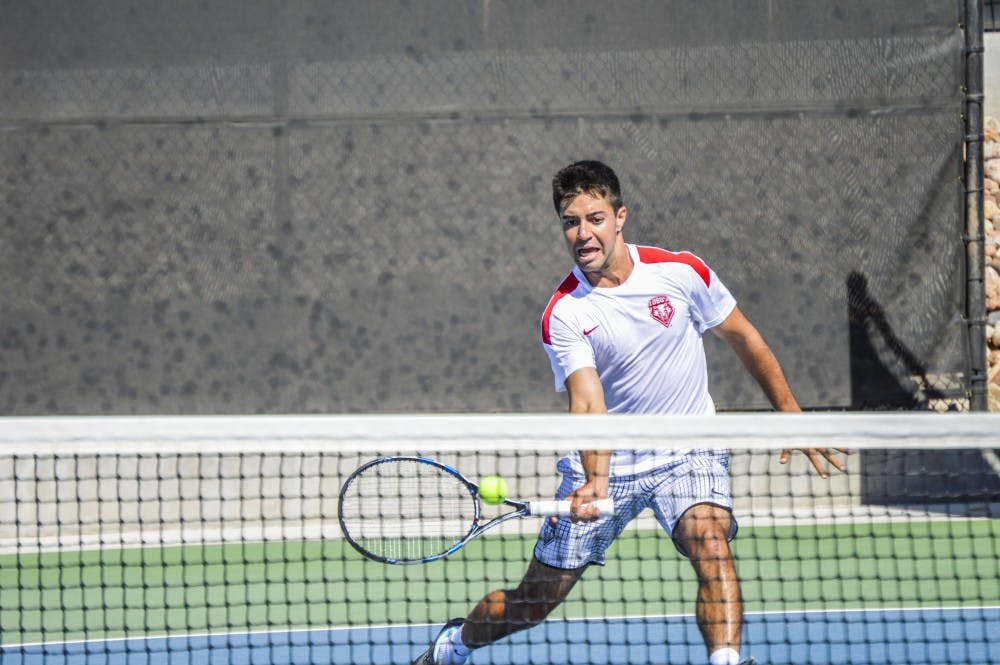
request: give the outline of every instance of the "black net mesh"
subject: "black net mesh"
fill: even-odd
[[[490,617],[497,630],[513,615],[524,629],[474,651],[471,665],[522,663],[557,665],[707,663],[706,646],[695,617],[699,579],[651,510],[634,511],[655,497],[665,507],[695,500],[699,479],[711,475],[715,503],[731,501],[739,529],[731,545],[742,599],[741,652],[763,664],[870,665],[899,661],[915,665],[984,664],[1000,645],[1000,464],[997,460],[995,414],[894,413],[890,414],[725,414],[709,418],[583,418],[569,415],[156,418],[6,418],[0,424],[0,663],[168,665],[226,663],[393,665],[415,661],[451,617],[466,617],[491,590],[517,589],[539,540],[542,519],[517,517],[485,531],[443,559],[407,565],[385,563],[434,555],[473,528],[472,518],[459,519],[444,507],[473,496],[454,476],[425,475],[435,482],[413,484],[415,461],[402,473],[383,462],[378,483],[347,479],[365,463],[390,453],[421,454],[478,482],[491,473],[504,477],[513,501],[552,500],[561,484],[556,462],[580,440],[594,437],[643,450],[711,447],[694,467],[672,464],[609,479],[616,517],[628,522],[616,538],[607,519],[593,524],[608,548],[543,622],[528,625],[525,613],[541,618],[550,595],[511,596],[511,613]],[[882,460],[875,466],[859,455],[837,455],[847,470],[819,477],[800,452],[781,465],[778,448],[806,445],[860,449]],[[514,508],[483,505],[479,525]],[[724,579],[721,567],[706,576],[706,594]],[[366,559],[344,536],[348,533],[375,557]],[[728,592],[713,602],[733,608],[738,597]],[[701,627],[718,627],[725,619],[708,614]]]

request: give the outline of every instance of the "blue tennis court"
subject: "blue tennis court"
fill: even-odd
[[[867,610],[747,614],[744,651],[754,655],[761,664],[805,664],[821,665],[905,663],[912,665],[950,663],[984,664],[1000,650],[1000,607],[949,609]],[[438,626],[400,626],[220,634],[53,643],[4,647],[0,653],[3,665],[38,665],[57,662],[72,665],[191,665],[225,663],[234,665],[297,664],[406,665],[434,635]],[[476,653],[472,663],[530,663],[534,665],[651,664],[704,663],[705,655],[692,617],[632,617],[616,619],[554,620]]]

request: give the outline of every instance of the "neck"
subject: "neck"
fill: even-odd
[[[595,287],[606,288],[619,286],[628,279],[634,267],[634,263],[630,253],[624,242],[620,239],[616,242],[612,260],[598,272],[588,272],[584,273],[591,285]]]

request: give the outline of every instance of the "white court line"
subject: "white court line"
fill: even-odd
[[[188,640],[242,636],[251,637],[272,634],[292,635],[313,632],[348,632],[358,630],[405,630],[417,628],[439,627],[441,623],[359,625],[278,629],[252,631],[226,631],[210,633],[187,633],[76,640],[6,644],[0,645],[0,651],[4,650],[133,642],[152,640]],[[970,606],[956,606],[860,608],[832,609],[811,609],[746,612],[745,617],[757,617],[788,615],[853,614],[871,614],[891,612],[912,613],[943,612],[992,611],[1000,610],[1000,605]],[[570,623],[615,622],[684,619],[695,617],[693,613],[670,614],[621,615],[602,617],[573,617],[548,620],[540,624],[561,622]]]

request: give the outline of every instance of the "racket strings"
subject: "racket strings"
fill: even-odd
[[[477,517],[475,499],[462,481],[438,467],[413,460],[388,460],[368,467],[355,477],[343,495],[341,518],[346,533],[355,543],[377,557],[396,560],[419,560],[445,552],[467,535]]]

